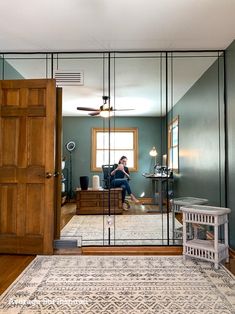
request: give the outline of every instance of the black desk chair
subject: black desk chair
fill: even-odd
[[[102,165],[103,177],[103,188],[106,189],[107,189],[111,188],[111,172],[113,171],[114,167],[114,165]],[[130,205],[128,201],[126,200],[124,200],[125,205],[126,203],[127,208],[130,208]]]
[[[111,188],[111,172],[113,171],[113,167],[115,166],[112,165],[102,165],[103,177],[103,187],[104,189],[108,189]]]

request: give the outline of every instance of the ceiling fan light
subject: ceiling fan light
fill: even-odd
[[[109,110],[109,104],[105,103],[104,103],[102,107],[101,105],[101,110]]]
[[[104,110],[100,112],[100,116],[104,118],[108,118],[112,116],[113,116],[113,111],[108,110]]]

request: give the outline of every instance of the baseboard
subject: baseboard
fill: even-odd
[[[235,250],[231,248],[229,248],[229,256],[230,258],[235,259]]]
[[[107,247],[82,247],[82,254],[85,255],[182,255],[182,246],[158,246],[150,247],[146,246],[128,247],[127,246],[123,247],[115,247],[109,246]]]

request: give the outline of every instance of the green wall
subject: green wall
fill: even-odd
[[[8,80],[13,79],[24,79],[24,77],[17,71],[5,60],[1,57],[0,58],[0,79]]]
[[[218,70],[218,59],[201,77],[175,106],[173,110],[173,117],[178,115],[179,119],[179,173],[175,175],[175,181],[174,188],[176,196],[190,196],[209,199],[209,205],[220,206],[224,206],[225,199],[224,172],[224,145],[223,114],[224,106],[221,98],[223,87],[222,62],[219,62],[220,66],[220,73]],[[220,77],[220,87],[218,84],[218,72]]]
[[[227,151],[228,152],[227,159],[228,164],[227,167],[227,205],[231,210],[229,225],[230,226],[229,230],[230,234],[230,246],[235,250],[235,230],[234,226],[235,222],[235,170],[235,113],[235,40],[227,49],[226,52],[226,77],[227,83],[226,87],[227,99]]]
[[[158,153],[158,157],[157,161],[160,161],[162,143],[161,139],[162,135],[161,129],[162,125],[161,119],[148,117],[140,118],[128,117],[115,117],[115,127],[137,127],[139,139],[138,138],[139,150],[138,160],[139,168],[138,172],[131,172],[131,179],[130,183],[133,193],[140,197],[142,192],[145,192],[145,196],[151,196],[152,192],[150,179],[143,178],[142,172],[153,172],[154,160],[149,156],[149,152],[153,146],[156,146]],[[89,176],[90,182],[90,187],[92,184],[92,176],[95,174],[100,176],[100,181],[102,178],[102,174],[91,172],[90,163],[91,165],[91,129],[94,127],[103,127],[103,119],[94,117],[63,117],[63,154],[67,157],[66,168],[69,168],[69,154],[64,147],[66,143],[71,140],[75,141],[77,147],[72,154],[72,165],[73,169],[72,174],[72,181],[73,188],[80,186],[79,181],[79,177],[85,175]],[[114,125],[114,121],[112,120],[110,125]]]

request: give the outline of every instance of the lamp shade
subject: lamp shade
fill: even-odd
[[[150,156],[155,157],[156,157],[158,153],[157,152],[156,148],[153,146],[149,153]]]

